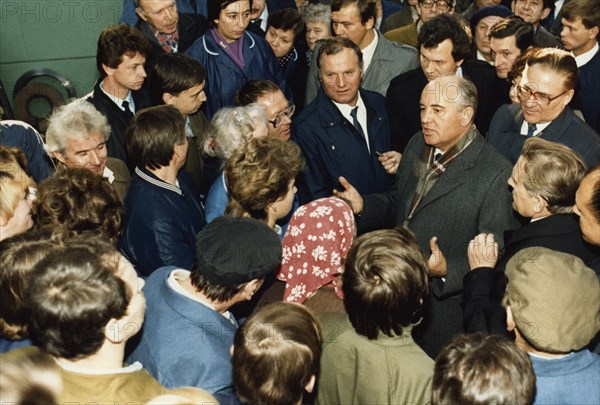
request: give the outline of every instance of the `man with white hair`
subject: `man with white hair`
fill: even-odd
[[[123,202],[131,179],[128,169],[124,162],[118,159],[107,156],[107,143],[110,136],[110,127],[106,118],[90,103],[81,100],[77,100],[57,109],[49,119],[49,123],[46,135],[45,149],[50,157],[56,159],[61,165],[71,168],[84,168],[107,179]]]

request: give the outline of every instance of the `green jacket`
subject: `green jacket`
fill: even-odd
[[[410,327],[404,329],[402,335],[389,337],[381,333],[375,341],[356,333],[349,320],[348,315],[328,313],[320,316],[325,340],[322,355],[316,405],[349,404],[425,404],[430,402],[431,392],[431,382],[435,362],[424,353],[412,339]]]

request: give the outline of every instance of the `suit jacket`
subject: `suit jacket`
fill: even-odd
[[[125,197],[131,181],[131,176],[127,167],[124,162],[123,162],[118,159],[109,157],[106,163],[106,167],[112,171],[114,176],[114,179],[111,184],[113,188],[117,193],[121,201],[124,202]]]
[[[302,204],[322,197],[331,196],[333,188],[340,190],[338,180],[339,176],[344,176],[362,193],[384,192],[389,188],[391,177],[385,172],[375,153],[389,151],[389,125],[384,106],[384,98],[377,93],[361,90],[360,94],[367,109],[367,129],[369,140],[370,152],[367,148],[365,139],[343,115],[321,88],[317,98],[309,104],[292,124],[292,139],[301,147],[306,163],[307,168],[299,185],[299,195]]]
[[[563,48],[561,41],[555,36],[549,32],[541,25],[535,30],[534,41],[534,46],[541,48],[547,47],[552,48]]]
[[[578,109],[582,111],[586,123],[592,127],[598,133],[600,133],[600,97],[598,96],[600,93],[600,49],[589,62],[579,67],[579,75],[577,84],[575,97],[570,105],[573,109]]]
[[[409,45],[416,48],[418,47],[418,37],[417,24],[419,20],[405,26],[386,32],[385,36],[388,40],[398,42],[404,44]]]
[[[392,138],[392,149],[402,152],[410,139],[415,133],[421,130],[420,113],[420,101],[421,93],[428,82],[421,66],[411,71],[401,74],[392,80],[388,89],[386,100]],[[488,130],[490,122],[495,112],[501,105],[510,101],[506,87],[502,79],[498,78],[493,67],[485,62],[479,61],[465,60],[462,65],[462,72],[464,77],[470,79],[476,86],[479,97],[479,102],[475,117],[475,123],[480,133],[485,136]]]
[[[203,188],[204,159],[203,145],[208,129],[209,123],[202,111],[199,111],[189,116],[192,131],[196,136],[192,138],[188,138],[188,149],[184,169],[201,191]]]
[[[370,64],[363,76],[361,87],[366,90],[373,91],[385,96],[391,80],[398,75],[415,68],[419,66],[417,50],[411,47],[389,41],[381,33],[377,32],[378,38],[378,43]],[[319,73],[316,61],[316,56],[321,45],[317,43],[312,53],[313,57],[310,66],[307,80],[306,97],[306,104],[310,103],[317,95],[318,90],[321,86],[319,78]]]
[[[111,128],[110,137],[107,144],[107,148],[108,156],[122,160],[128,167],[131,172],[133,170],[134,164],[129,158],[127,150],[125,133],[131,117],[106,95],[99,86],[103,79],[99,78],[94,87],[93,92],[84,97],[89,102],[94,105],[98,111],[105,115]],[[139,111],[151,105],[149,97],[144,88],[138,91],[132,91],[136,111]]]
[[[178,26],[179,35],[178,52],[184,53],[193,43],[196,39],[202,36],[206,31],[208,27],[208,23],[205,16],[199,14],[185,13],[180,12]],[[149,27],[147,22],[140,19],[135,26],[150,40],[152,47],[151,53],[147,55],[146,64],[151,70],[160,56],[166,53],[159,44]]]
[[[570,108],[566,107],[563,112],[548,125],[538,136],[544,139],[560,143],[569,147],[580,154],[590,168],[600,163],[600,136],[589,126],[573,113]],[[493,117],[488,134],[488,142],[514,164],[517,160],[527,137],[520,134],[522,124],[524,120],[523,114],[519,104],[502,105]]]
[[[384,20],[382,23],[380,31],[383,33],[385,33],[394,29],[402,27],[410,24],[414,22],[412,16],[412,6],[405,6],[401,10],[394,13]]]
[[[481,232],[493,233],[502,248],[502,236],[504,231],[518,227],[512,208],[512,198],[506,182],[510,176],[512,167],[508,161],[499,154],[478,134],[472,142],[447,168],[424,198],[407,225],[414,233],[421,249],[428,257],[430,238],[438,236],[438,244],[447,261],[447,273],[443,282],[441,278],[434,278],[430,285],[430,295],[424,306],[423,322],[415,330],[415,336],[423,349],[434,359],[445,343],[455,335],[462,332],[462,312],[461,308],[462,278],[469,271],[467,252],[469,241]],[[388,193],[364,196],[364,209],[358,224],[359,233],[374,229],[395,227],[404,224],[408,217],[418,180],[415,168],[424,157],[425,145],[421,132],[408,142],[393,188]]]
[[[463,300],[465,332],[489,332],[499,334],[506,334],[505,311],[501,304],[506,287],[505,269],[508,261],[522,250],[529,247],[542,247],[574,255],[580,258],[600,276],[600,250],[584,241],[581,235],[578,219],[574,214],[556,214],[528,224],[519,229],[505,233],[505,253],[494,268],[479,268],[466,274],[464,278],[464,292]]]

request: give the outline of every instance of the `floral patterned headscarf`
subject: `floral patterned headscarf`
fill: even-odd
[[[316,292],[319,288],[332,282],[343,272],[343,261],[351,247],[355,232],[355,223],[351,207],[341,199],[331,197],[319,199],[298,208],[291,218],[287,232],[282,241],[283,249],[282,263],[276,278],[287,283],[284,294],[284,301],[303,303],[312,293]],[[343,291],[338,284],[334,283],[336,294],[343,299]]]

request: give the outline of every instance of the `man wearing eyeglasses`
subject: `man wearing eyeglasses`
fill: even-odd
[[[514,13],[514,14],[522,18],[527,22],[531,23],[534,27],[535,32],[534,39],[534,45],[539,48],[548,47],[557,47],[562,48],[562,45],[559,39],[545,29],[540,23],[540,21],[546,18],[554,9],[554,0],[512,0],[511,7]]]
[[[319,68],[322,85],[316,99],[311,102],[293,122],[292,131],[293,140],[301,147],[306,163],[306,169],[298,184],[300,203],[306,203],[323,197],[332,196],[332,189],[340,189],[339,180],[340,175],[351,181],[361,193],[383,192],[387,191],[400,162],[400,153],[390,151],[390,129],[383,96],[360,88],[363,72],[362,53],[357,45],[348,38],[333,37],[325,40],[320,48],[316,62]]]
[[[254,103],[258,103],[264,106],[266,112],[268,123],[267,127],[268,131],[268,136],[286,140],[290,140],[290,129],[293,115],[296,109],[294,104],[290,103],[277,84],[269,80],[255,79],[247,82],[241,87],[236,96],[236,105],[245,106]]]
[[[418,33],[423,25],[439,14],[454,14],[454,0],[419,0],[416,5],[416,9],[419,19],[411,24],[386,32],[384,36],[389,40],[412,46],[418,49],[419,42],[418,39]]]
[[[504,105],[498,109],[492,120],[488,134],[488,142],[514,164],[517,160],[526,139],[532,136],[536,136],[568,146],[583,157],[589,168],[600,163],[600,136],[588,125],[575,115],[568,105],[573,97],[578,77],[578,71],[575,59],[570,53],[558,49],[546,48],[533,51],[528,60],[517,90],[520,104]]]

